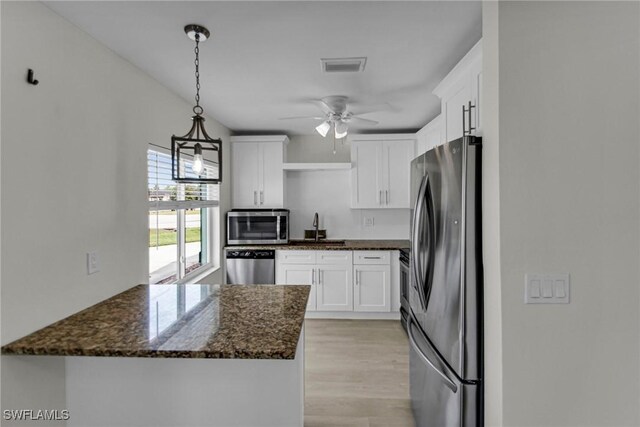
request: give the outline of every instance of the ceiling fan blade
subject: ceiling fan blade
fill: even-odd
[[[327,117],[313,116],[294,116],[292,117],[285,117],[277,119],[279,120],[291,120],[306,119],[321,120],[325,120],[326,118]]]
[[[321,99],[311,101],[326,114],[330,114],[334,113],[334,111],[332,107],[323,100]]]
[[[397,110],[393,105],[387,102],[382,103],[374,104],[373,105],[369,104],[361,108],[356,105],[352,105],[352,112],[357,115],[361,115],[378,112],[392,111],[393,112]]]
[[[379,122],[377,121],[364,118],[356,116],[350,116],[348,120],[352,121],[356,121],[365,123],[373,125],[377,125]]]

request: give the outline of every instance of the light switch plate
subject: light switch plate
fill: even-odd
[[[89,275],[94,274],[100,271],[99,259],[98,254],[97,252],[88,252],[87,255],[87,274]]]
[[[570,278],[569,274],[525,274],[525,304],[568,304],[570,292]]]
[[[374,217],[364,217],[363,222],[364,227],[373,227],[374,225]]]

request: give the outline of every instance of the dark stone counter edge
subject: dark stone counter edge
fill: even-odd
[[[236,360],[240,359],[267,360],[295,360],[295,351],[278,354],[270,354],[262,352],[237,352],[233,353],[205,351],[194,351],[148,350],[132,351],[108,349],[72,349],[21,347],[17,347],[9,345],[2,347],[2,355],[53,356],[73,357],[73,356],[139,358],[162,358],[169,359],[173,358],[194,359],[223,359]]]
[[[369,243],[362,241],[354,241],[352,244],[348,239],[344,245],[318,244],[314,244],[314,242],[309,242],[294,244],[285,244],[275,245],[271,244],[259,245],[226,245],[223,250],[248,250],[252,249],[285,250],[334,250],[353,251],[364,250],[387,251],[397,250],[410,247],[410,241],[395,241],[387,243],[376,241]]]

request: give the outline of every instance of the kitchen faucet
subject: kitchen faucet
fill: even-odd
[[[315,227],[315,242],[318,242],[319,240],[319,219],[317,211],[314,215],[313,224],[314,229]]]

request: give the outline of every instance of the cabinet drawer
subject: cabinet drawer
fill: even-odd
[[[316,251],[308,250],[276,250],[276,259],[277,263],[288,264],[316,264]]]
[[[347,265],[352,265],[352,251],[336,251],[322,250],[316,252],[316,260],[317,264]]]
[[[365,264],[369,264],[386,265],[390,264],[390,251],[353,251],[353,264],[358,265]]]

